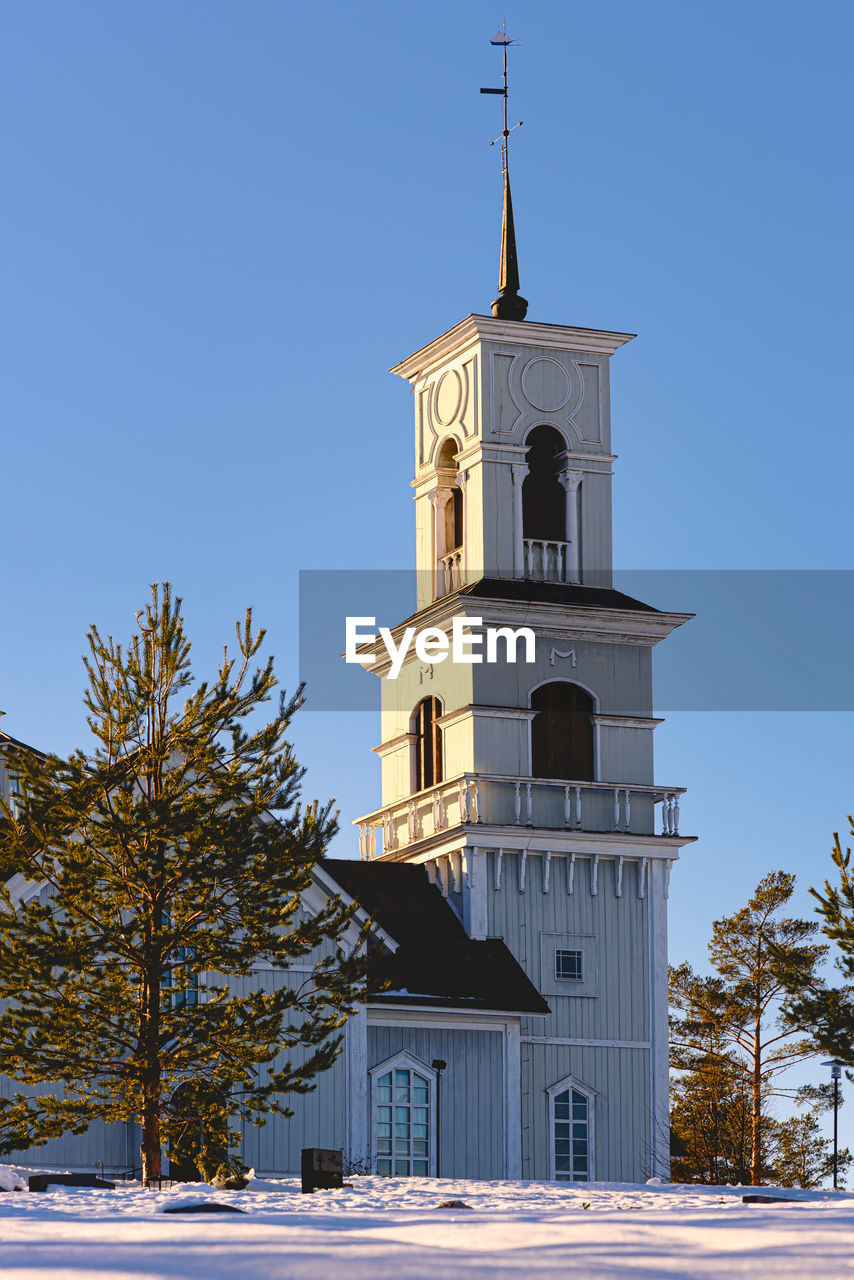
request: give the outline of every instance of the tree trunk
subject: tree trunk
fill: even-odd
[[[141,1090],[142,1096],[141,1121],[141,1157],[143,1186],[148,1179],[159,1179],[161,1175],[160,1118],[161,1094],[161,1066],[159,1050],[161,985],[159,963],[144,985],[142,993],[139,1048],[141,1061]]]
[[[761,1073],[762,1057],[761,1034],[761,1015],[757,1012],[754,1028],[751,1119],[751,1185],[761,1185],[762,1173],[761,1108]]]
[[[159,1090],[144,1090],[141,1123],[142,1132],[141,1143],[141,1156],[143,1185],[150,1179],[159,1179],[161,1175],[160,1119]]]

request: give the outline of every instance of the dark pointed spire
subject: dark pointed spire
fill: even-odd
[[[519,293],[519,279],[515,232],[509,177],[509,138],[511,130],[508,126],[508,46],[515,43],[506,32],[506,23],[490,43],[503,49],[503,89],[482,88],[480,93],[500,95],[502,99],[502,121],[501,146],[503,185],[503,207],[498,297],[492,302],[492,313],[497,318],[519,321],[524,320],[529,304]]]
[[[497,318],[521,321],[525,318],[529,303],[519,294],[519,278],[516,243],[511,193],[508,170],[505,165],[504,176],[504,188],[498,296],[492,303],[492,313]]]

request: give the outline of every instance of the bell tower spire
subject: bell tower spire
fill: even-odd
[[[519,294],[519,278],[515,231],[509,175],[509,137],[511,129],[508,125],[508,47],[515,43],[506,32],[506,23],[490,43],[503,49],[503,88],[481,88],[480,93],[502,95],[502,122],[501,145],[503,188],[503,205],[498,297],[492,302],[492,313],[495,318],[523,321],[526,315],[529,302]],[[512,129],[522,125],[520,120]]]

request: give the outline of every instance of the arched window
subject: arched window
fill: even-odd
[[[594,781],[594,744],[592,719],[595,709],[593,698],[578,685],[564,681],[554,681],[539,686],[531,692],[531,709],[536,712],[531,726],[532,776],[577,781]]]
[[[442,736],[441,729],[436,722],[442,713],[442,705],[437,697],[427,697],[420,702],[414,711],[412,730],[415,735],[415,771],[414,790],[419,791],[443,781]]]
[[[595,1091],[571,1075],[549,1089],[550,1149],[551,1179],[561,1181],[591,1181],[595,1179],[594,1166],[594,1113]]]
[[[437,475],[437,497],[441,500],[437,510],[436,544],[437,566],[437,595],[441,596],[458,589],[462,584],[464,528],[464,494],[460,481],[457,457],[459,446],[454,439],[446,439],[438,452],[436,463]]]
[[[444,506],[444,540],[445,554],[457,551],[462,547],[463,539],[463,493],[460,487],[455,484]]]
[[[557,475],[564,465],[561,459],[566,450],[566,442],[556,428],[541,424],[529,433],[526,441],[528,448],[526,459],[530,471],[523,483],[522,497],[523,509],[523,535],[525,539],[546,542],[565,542],[567,534],[566,493]]]
[[[372,1151],[376,1173],[381,1176],[429,1176],[435,1173],[435,1072],[413,1055],[405,1051],[371,1069],[372,1115]]]
[[[436,468],[440,471],[457,471],[457,466],[456,457],[459,447],[455,439],[449,438],[442,443],[436,458]]]

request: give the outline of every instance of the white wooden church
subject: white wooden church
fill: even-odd
[[[689,616],[660,612],[612,588],[609,360],[633,335],[530,322],[519,292],[507,166],[500,291],[491,316],[471,315],[393,367],[414,391],[417,612],[405,625],[450,630],[453,617],[480,618],[484,626],[534,629],[534,662],[425,663],[412,652],[394,681],[378,649],[371,669],[382,681],[382,805],[359,820],[361,859],[324,861],[304,907],[309,911],[335,891],[358,901],[379,924],[384,947],[377,974],[389,982],[348,1024],[345,1050],[312,1094],[292,1099],[297,1115],[246,1132],[242,1158],[262,1175],[297,1172],[302,1146],[338,1147],[379,1174],[495,1179],[638,1180],[668,1173],[667,897],[671,866],[690,837],[679,835],[680,787],[655,782],[653,757],[652,649]],[[13,1158],[34,1165],[119,1172],[139,1165],[135,1127],[99,1125]],[[7,787],[1,748],[14,740],[0,733],[0,786]]]

